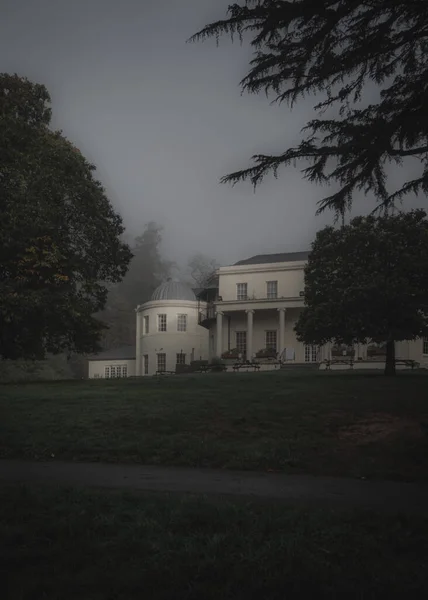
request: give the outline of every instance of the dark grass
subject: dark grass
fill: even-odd
[[[5,600],[76,600],[123,600],[147,598],[159,600],[205,600],[298,599],[303,598],[334,599],[425,598],[428,593],[428,518],[383,515],[372,512],[292,509],[273,502],[266,503],[174,495],[135,495],[111,492],[7,487],[1,490],[0,536],[1,596]]]
[[[382,374],[304,372],[257,373],[253,374],[213,374],[157,379],[47,383],[0,386],[0,458],[12,458],[66,460],[118,462],[261,470],[358,477],[415,480],[428,479],[428,377],[421,373],[401,373],[395,378],[385,378]],[[411,425],[386,434],[346,438],[342,432],[363,420],[376,420],[379,413]]]

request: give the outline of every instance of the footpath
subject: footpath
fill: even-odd
[[[123,490],[212,494],[264,499],[274,499],[297,505],[327,506],[333,508],[360,508],[428,515],[428,482],[413,483],[363,480],[343,478],[285,474],[188,468],[180,468],[100,463],[36,462],[16,460],[0,460],[0,485],[19,484],[106,488]]]

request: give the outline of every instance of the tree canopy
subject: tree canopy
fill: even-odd
[[[34,84],[16,75],[0,74],[0,358],[41,359],[48,353],[72,352],[85,353],[97,350],[104,324],[93,316],[105,306],[108,284],[120,281],[125,274],[132,255],[129,248],[121,239],[124,230],[121,218],[114,210],[101,184],[94,176],[95,167],[59,132],[50,130],[51,107],[49,93],[43,85]]]
[[[120,345],[135,344],[136,326],[135,310],[138,305],[150,300],[152,293],[170,274],[174,264],[161,256],[162,227],[154,222],[149,222],[141,235],[136,237],[132,245],[133,256],[127,274],[121,282],[111,287],[107,301],[106,309],[101,313],[100,318],[108,325],[108,329],[103,336],[103,346],[107,349]]]
[[[353,218],[349,225],[339,228],[327,227],[319,231],[314,242],[305,271],[305,306],[300,315],[295,327],[298,339],[308,344],[322,345],[328,342],[350,343],[387,342],[387,373],[394,372],[394,341],[409,340],[428,335],[428,221],[423,210],[393,215],[373,216]]]
[[[235,183],[249,178],[256,187],[270,171],[277,175],[279,167],[294,164],[299,158],[310,162],[302,171],[308,180],[324,184],[334,183],[338,190],[319,201],[319,211],[329,208],[342,215],[350,208],[355,190],[375,195],[379,205],[386,207],[407,194],[428,191],[428,15],[428,3],[423,0],[242,0],[229,6],[228,18],[211,23],[192,37],[190,42],[215,37],[217,41],[225,33],[243,40],[246,35],[252,36],[251,43],[254,53],[249,72],[240,82],[244,92],[274,94],[277,102],[288,102],[291,108],[304,96],[315,95],[319,100],[315,107],[321,117],[326,109],[339,109],[337,118],[317,118],[306,123],[304,138],[298,146],[287,149],[279,155],[253,155],[254,166],[225,176],[221,181]],[[420,166],[419,175],[393,190],[388,188],[385,168],[390,163],[400,166],[406,157],[414,157]],[[377,97],[364,107],[363,93],[368,83],[374,88]]]
[[[191,276],[195,284],[200,288],[204,287],[207,282],[215,270],[220,266],[215,259],[213,259],[201,253],[197,253],[190,257],[188,261],[188,268]]]

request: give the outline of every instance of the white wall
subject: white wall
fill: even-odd
[[[105,378],[105,367],[118,366],[127,366],[127,375],[128,377],[136,375],[135,374],[136,363],[135,359],[121,360],[88,360],[88,376],[90,379],[95,378]]]
[[[186,364],[190,364],[192,352],[195,360],[208,359],[208,351],[209,335],[208,330],[198,325],[198,303],[190,301],[164,300],[149,302],[141,306],[136,318],[141,320],[141,375],[144,375],[144,365],[143,356],[148,354],[149,366],[148,375],[154,375],[158,369],[157,354],[162,353],[166,354],[166,371],[175,371],[176,365],[176,355],[181,352],[186,354]],[[177,331],[177,314],[187,314],[187,332]],[[167,314],[167,332],[158,332],[158,314]],[[144,322],[144,316],[149,316],[149,333],[145,335]],[[201,311],[207,306],[202,302],[200,306]]]
[[[271,265],[251,265],[239,267],[225,267],[219,269],[219,294],[224,301],[237,300],[237,283],[247,283],[247,294],[249,299],[255,298],[259,299],[263,299],[267,297],[267,281],[278,281],[278,298],[294,298],[299,297],[300,292],[304,290],[304,262],[298,263],[277,263],[274,267]]]
[[[423,340],[418,338],[417,340],[397,342],[396,347],[396,358],[408,358],[419,362],[421,367],[428,368],[428,355],[423,353]]]

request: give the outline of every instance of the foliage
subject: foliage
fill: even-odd
[[[55,355],[47,355],[44,360],[33,361],[29,360],[4,360],[0,361],[0,382],[20,382],[62,380],[81,379],[87,375],[87,362],[85,358],[79,355],[68,357],[64,354],[57,354]],[[84,368],[81,369],[80,361],[84,362]]]
[[[332,347],[331,351],[331,355],[337,357],[354,357],[355,353],[355,349],[353,345],[341,344],[336,344]]]
[[[369,340],[387,343],[387,370],[391,370],[392,356],[388,356],[388,345],[393,347],[395,341],[416,339],[428,334],[428,222],[424,211],[419,210],[393,215],[361,217],[354,218],[349,225],[339,228],[327,227],[318,232],[305,270],[305,307],[301,313],[295,327],[298,340],[319,345],[332,341],[348,344],[355,342],[365,343]]]
[[[218,367],[222,367],[224,366],[224,362],[221,357],[215,356],[211,358],[211,365]]]
[[[239,350],[236,348],[225,351],[225,352],[222,353],[221,358],[224,359],[235,359],[239,358]]]
[[[386,354],[386,345],[385,343],[381,344],[371,343],[367,348],[367,356],[370,357],[380,357],[384,358]]]
[[[194,255],[189,259],[188,263],[188,267],[192,278],[199,288],[203,288],[206,284],[217,268],[220,266],[215,259],[212,259],[203,254],[199,253]]]
[[[103,337],[103,346],[107,349],[117,346],[135,343],[135,310],[138,305],[149,301],[153,292],[169,275],[175,263],[165,260],[161,255],[162,233],[162,227],[154,222],[149,222],[140,236],[136,237],[132,246],[133,255],[128,272],[122,281],[111,288],[108,296],[106,310],[99,316],[109,326]]]
[[[101,184],[94,177],[95,169],[62,134],[49,128],[51,112],[49,94],[44,86],[34,84],[22,77],[0,74],[0,358],[41,359],[46,353],[75,352],[83,353],[96,351],[104,324],[92,315],[104,308],[107,292],[106,284],[120,281],[126,272],[131,255],[129,248],[119,239],[124,230],[120,216],[114,211]]]
[[[256,187],[270,171],[276,176],[278,169],[304,159],[312,164],[302,171],[309,181],[325,184],[336,183],[340,189],[319,202],[319,211],[329,208],[343,215],[350,206],[356,189],[371,192],[385,207],[408,193],[428,192],[428,120],[426,108],[428,101],[428,3],[424,0],[316,0],[242,0],[229,6],[227,19],[211,23],[192,37],[191,41],[215,37],[217,41],[222,34],[237,35],[242,42],[245,35],[250,34],[254,56],[248,73],[241,82],[242,90],[252,93],[274,94],[276,103],[288,102],[291,109],[303,96],[318,95],[319,101],[315,107],[320,117],[308,122],[304,130],[307,134],[299,145],[274,156],[258,154],[253,157],[256,166],[227,175],[222,181],[235,183],[249,178]],[[415,157],[420,163],[420,174],[394,191],[387,188],[385,168],[389,163],[400,166],[406,157]],[[367,104],[363,93],[369,82],[379,94]],[[326,109],[333,109],[331,118],[320,118]]]
[[[36,381],[42,377],[42,365],[41,361],[8,360],[2,360],[0,363],[0,383],[11,382]]]
[[[213,356],[211,360],[211,364],[223,364],[223,362],[221,358],[217,356]]]
[[[259,350],[256,354],[256,358],[274,358],[278,355],[277,354],[276,350],[272,348],[264,348]]]

